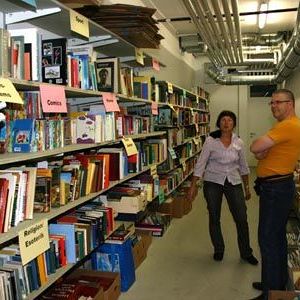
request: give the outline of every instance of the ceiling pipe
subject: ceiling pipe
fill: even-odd
[[[251,34],[252,33],[244,34],[242,37],[242,41],[245,45],[250,46],[260,45],[261,46],[277,46],[283,42],[284,40],[284,33],[280,32],[282,33],[272,34],[255,34],[257,33]]]
[[[242,44],[241,36],[241,32],[239,18],[239,14],[238,9],[237,0],[231,0],[232,7],[234,19],[234,24],[235,24],[237,40],[238,50],[240,60],[238,61],[243,62]]]
[[[193,21],[193,22],[197,28],[199,35],[201,31],[201,35],[200,35],[203,41],[207,44],[209,50],[210,49],[214,49],[214,47],[208,37],[207,31],[199,21],[195,12],[195,8],[193,6],[192,8],[192,3],[188,0],[183,0],[183,2]],[[213,52],[215,51],[208,50],[208,55],[213,64],[217,66],[218,65],[222,65],[220,60],[218,56]]]
[[[235,56],[235,63],[239,63],[242,61],[240,61],[237,49],[237,46],[234,32],[234,28],[232,22],[231,14],[229,8],[227,0],[222,0],[222,2],[223,8],[225,13],[226,23],[227,24],[231,40],[231,45],[232,45]]]
[[[221,48],[219,48],[216,42],[216,40],[213,33],[208,25],[207,19],[206,19],[198,0],[189,0],[189,1],[194,7],[197,14],[200,20],[200,23],[202,23],[204,29],[206,30],[207,34],[209,40],[213,46],[214,47],[210,50],[214,52],[215,52],[221,62],[221,65],[225,65],[226,63],[226,61],[223,54],[221,50]],[[200,35],[202,35],[202,32],[199,32]]]
[[[216,2],[217,1],[212,1],[213,8],[218,22],[218,24],[225,42],[227,52],[230,58],[230,64],[233,64],[234,62],[234,57],[232,51],[232,50],[226,29],[224,25],[224,23],[222,15],[219,7]]]

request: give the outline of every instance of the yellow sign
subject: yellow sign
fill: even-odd
[[[35,258],[42,253],[46,251],[50,247],[49,243],[48,224],[47,219],[43,219],[45,220],[40,221],[21,231],[19,231],[19,243],[22,262],[23,265],[27,264],[27,263]]]
[[[168,104],[169,108],[170,107],[175,113],[176,111],[174,107],[173,104]]]
[[[151,166],[150,171],[151,176],[158,174],[157,173],[157,167],[158,166],[155,165]]]
[[[2,101],[7,102],[21,104],[23,104],[23,100],[15,88],[13,84],[9,79],[1,78],[0,79],[0,102]]]
[[[78,34],[87,38],[89,38],[90,34],[89,33],[89,22],[87,18],[76,12],[72,10],[70,10],[70,23],[71,31],[72,31]]]
[[[167,84],[168,86],[168,93],[173,94],[173,85],[172,84],[168,82]]]
[[[124,138],[123,137],[122,142],[125,148],[127,155],[128,156],[130,156],[138,153],[136,146],[132,139],[133,138]]]
[[[144,56],[143,51],[139,48],[135,48],[135,52],[136,60],[139,64],[144,65]]]

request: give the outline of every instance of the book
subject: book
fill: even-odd
[[[33,147],[34,137],[34,119],[18,119],[13,122],[12,137],[13,135],[13,152],[31,152]]]
[[[49,83],[65,85],[67,84],[67,66],[66,43],[67,39],[63,38],[53,39],[42,40],[42,81]]]
[[[119,78],[120,74],[119,67],[119,58],[114,57],[112,58],[105,58],[97,59],[95,63],[95,69],[97,80],[97,86],[99,91],[110,92],[118,93],[119,91]]]

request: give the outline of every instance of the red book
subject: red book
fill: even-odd
[[[9,182],[8,180],[4,178],[0,178],[0,233],[4,232],[3,231],[4,222],[5,218],[6,209],[8,193]]]
[[[59,254],[59,262],[61,266],[65,266],[67,263],[66,251],[65,244],[65,236],[61,235],[54,235],[50,234],[49,237],[51,239],[53,239],[58,240]]]

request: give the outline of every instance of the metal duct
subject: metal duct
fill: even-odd
[[[284,40],[285,35],[282,31],[281,33],[273,34],[261,34],[253,33],[245,34],[242,36],[242,40],[245,45],[250,46],[258,46],[256,45],[265,46],[277,46],[281,44]]]

